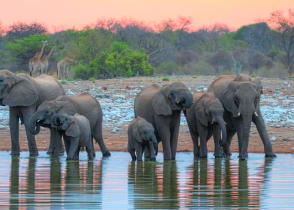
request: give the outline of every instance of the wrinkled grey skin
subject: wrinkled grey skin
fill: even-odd
[[[19,118],[25,126],[27,136],[29,151],[31,156],[35,156],[38,155],[38,150],[35,142],[35,138],[29,131],[29,120],[40,104],[47,100],[52,100],[56,98],[61,95],[64,95],[64,90],[62,86],[53,77],[46,75],[42,75],[38,77],[34,78],[24,74],[16,74],[11,72],[7,70],[0,70],[0,105],[5,105],[9,106],[9,124],[11,136],[11,155],[20,155],[19,138]],[[55,136],[56,133],[53,130],[50,137]]]
[[[74,116],[63,114],[57,114],[52,117],[52,127],[56,127],[60,131],[62,132],[67,155],[67,160],[79,160],[79,152],[81,147],[85,147],[88,154],[88,159],[93,161],[95,151],[94,150],[91,133],[91,130],[89,120],[85,117],[76,113]]]
[[[104,143],[102,135],[102,110],[100,105],[98,101],[89,94],[82,94],[78,96],[62,96],[57,98],[56,100],[48,101],[40,105],[38,109],[31,118],[29,124],[30,132],[34,135],[39,134],[39,126],[51,127],[52,119],[53,115],[58,114],[56,113],[70,115],[72,116],[77,113],[84,116],[89,120],[92,134],[96,141],[99,145],[103,156],[110,156],[110,153]],[[56,147],[57,142],[54,140],[50,142],[50,147],[48,153],[56,154],[60,149]]]
[[[192,102],[192,95],[185,85],[180,82],[176,82],[163,87],[162,88],[157,85],[153,85],[142,90],[141,93],[136,96],[134,106],[135,113],[135,117],[142,117],[152,124],[155,130],[155,134],[158,141],[162,141],[163,145],[164,160],[175,160],[179,130],[180,122],[180,114],[183,109],[191,108]]]
[[[262,115],[260,109],[260,96],[262,93],[262,85],[259,79],[254,80],[246,75],[241,75],[237,77],[233,75],[225,75],[227,76],[222,76],[215,80],[210,86],[208,91],[213,93],[221,102],[225,108],[224,117],[226,123],[227,131],[227,139],[223,142],[226,155],[230,155],[230,146],[233,135],[237,132],[238,137],[239,149],[239,158],[242,160],[246,159],[248,155],[247,151],[250,131],[251,122],[254,122],[264,145],[264,149],[266,157],[273,157],[277,156],[273,153],[272,148]]]
[[[136,117],[130,124],[128,128],[128,150],[131,155],[133,161],[138,160],[138,161],[142,161],[142,155],[144,151],[148,153],[145,157],[145,161],[148,160],[155,161],[155,155],[157,155],[158,149],[157,139],[156,138],[154,133],[154,129],[152,125],[144,119],[140,117]],[[137,159],[135,153],[135,151],[137,155]]]
[[[214,156],[217,158],[225,157],[224,156],[221,146],[222,139],[220,138],[226,139],[226,130],[225,123],[223,117],[224,109],[220,101],[211,93],[206,93],[201,96],[199,94],[195,94],[193,97],[194,102],[191,108],[187,109],[185,112],[186,119],[193,142],[194,148],[194,157],[207,158],[207,142],[213,134],[215,147]],[[198,139],[200,136],[200,150],[199,152]]]

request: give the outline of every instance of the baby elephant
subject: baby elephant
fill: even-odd
[[[194,157],[207,158],[207,142],[213,134],[215,147],[214,156],[217,157],[223,157],[223,152],[221,147],[222,143],[222,139],[226,139],[227,134],[225,124],[223,117],[224,109],[220,101],[211,93],[206,93],[202,95],[196,94],[193,97],[193,104],[190,108],[185,111],[185,115],[193,142],[194,148]],[[198,137],[200,137],[200,153],[198,147]]]
[[[136,159],[135,151],[136,152],[138,161],[142,161],[142,155],[145,150],[145,161],[148,160],[155,161],[155,155],[157,155],[158,149],[157,139],[156,138],[154,133],[154,129],[151,123],[147,122],[144,118],[138,117],[137,116],[130,124],[128,128],[128,150],[131,155],[133,161],[135,161]]]
[[[67,156],[67,160],[77,160],[79,159],[79,155],[80,147],[86,147],[87,152],[88,154],[88,158],[89,160],[93,160],[95,151],[94,150],[92,139],[90,124],[88,119],[82,115],[76,114],[72,116],[65,114],[57,114],[53,116],[52,122],[52,126],[55,127],[62,132],[64,138],[64,142],[66,150]]]

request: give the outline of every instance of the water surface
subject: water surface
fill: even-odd
[[[145,162],[137,163],[131,162],[130,154],[122,152],[113,152],[110,158],[102,159],[100,153],[96,153],[98,157],[92,162],[88,162],[86,152],[81,153],[80,161],[66,161],[64,156],[58,159],[50,158],[45,152],[41,152],[38,158],[29,158],[28,153],[22,152],[20,158],[12,158],[8,152],[0,152],[1,159],[0,164],[0,207],[15,209],[28,209],[41,207],[71,209],[90,209],[94,208],[113,209],[173,209],[180,208],[227,209],[232,208],[273,209],[294,208],[294,156],[290,154],[280,154],[274,159],[265,159],[263,154],[249,154],[249,161],[239,161],[236,153],[229,159],[214,159],[211,153],[208,159],[194,160],[192,153],[177,153],[177,161],[163,162],[161,152],[157,158],[157,162]]]

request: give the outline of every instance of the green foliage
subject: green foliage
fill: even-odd
[[[82,79],[86,80],[89,79],[89,78],[94,76],[95,72],[87,65],[80,63],[78,65],[74,66],[73,70],[74,72],[74,78],[77,79],[79,78]]]
[[[253,73],[254,74],[250,74],[250,77],[255,78],[256,78],[257,75]]]
[[[65,80],[61,80],[60,82],[62,85],[66,84],[66,81]]]
[[[96,79],[94,77],[90,77],[88,80],[91,82],[95,83]]]
[[[91,69],[95,74],[96,78],[106,78],[119,77],[123,76],[124,77],[128,77],[133,76],[137,74],[146,76],[151,75],[153,70],[151,65],[147,62],[148,58],[146,54],[142,51],[138,52],[129,48],[127,44],[120,42],[114,42],[108,50],[100,54],[100,56],[92,61],[91,61],[89,65]]]
[[[19,39],[15,41],[6,43],[6,48],[11,54],[11,55],[15,56],[19,58],[28,59],[32,57],[37,51],[39,51],[42,46],[42,41],[44,40],[48,40],[49,44],[48,43],[49,46],[53,44],[50,41],[50,37],[47,35],[43,35],[37,34],[35,35],[31,35],[22,39]]]
[[[171,80],[167,77],[163,77],[162,80],[163,81],[169,81]]]

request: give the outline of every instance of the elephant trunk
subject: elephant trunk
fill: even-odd
[[[247,156],[247,152],[249,139],[251,124],[252,118],[252,114],[245,114],[247,115],[242,115],[243,119],[243,123],[241,125],[242,132],[241,133],[241,138],[239,142],[241,151],[239,151],[240,157],[240,159],[245,160]]]
[[[31,118],[29,122],[29,132],[33,135],[37,135],[40,131],[40,126],[37,122],[39,119],[40,121],[38,114],[35,113]]]
[[[152,138],[152,142],[154,147],[155,153],[156,156],[158,152],[158,145],[156,137],[153,135]]]
[[[227,142],[227,135],[225,123],[223,119],[224,118],[219,117],[218,119],[217,117],[217,122],[219,125],[221,129],[221,134],[222,134],[220,142],[220,145],[223,147],[225,147],[227,143],[226,140]]]

